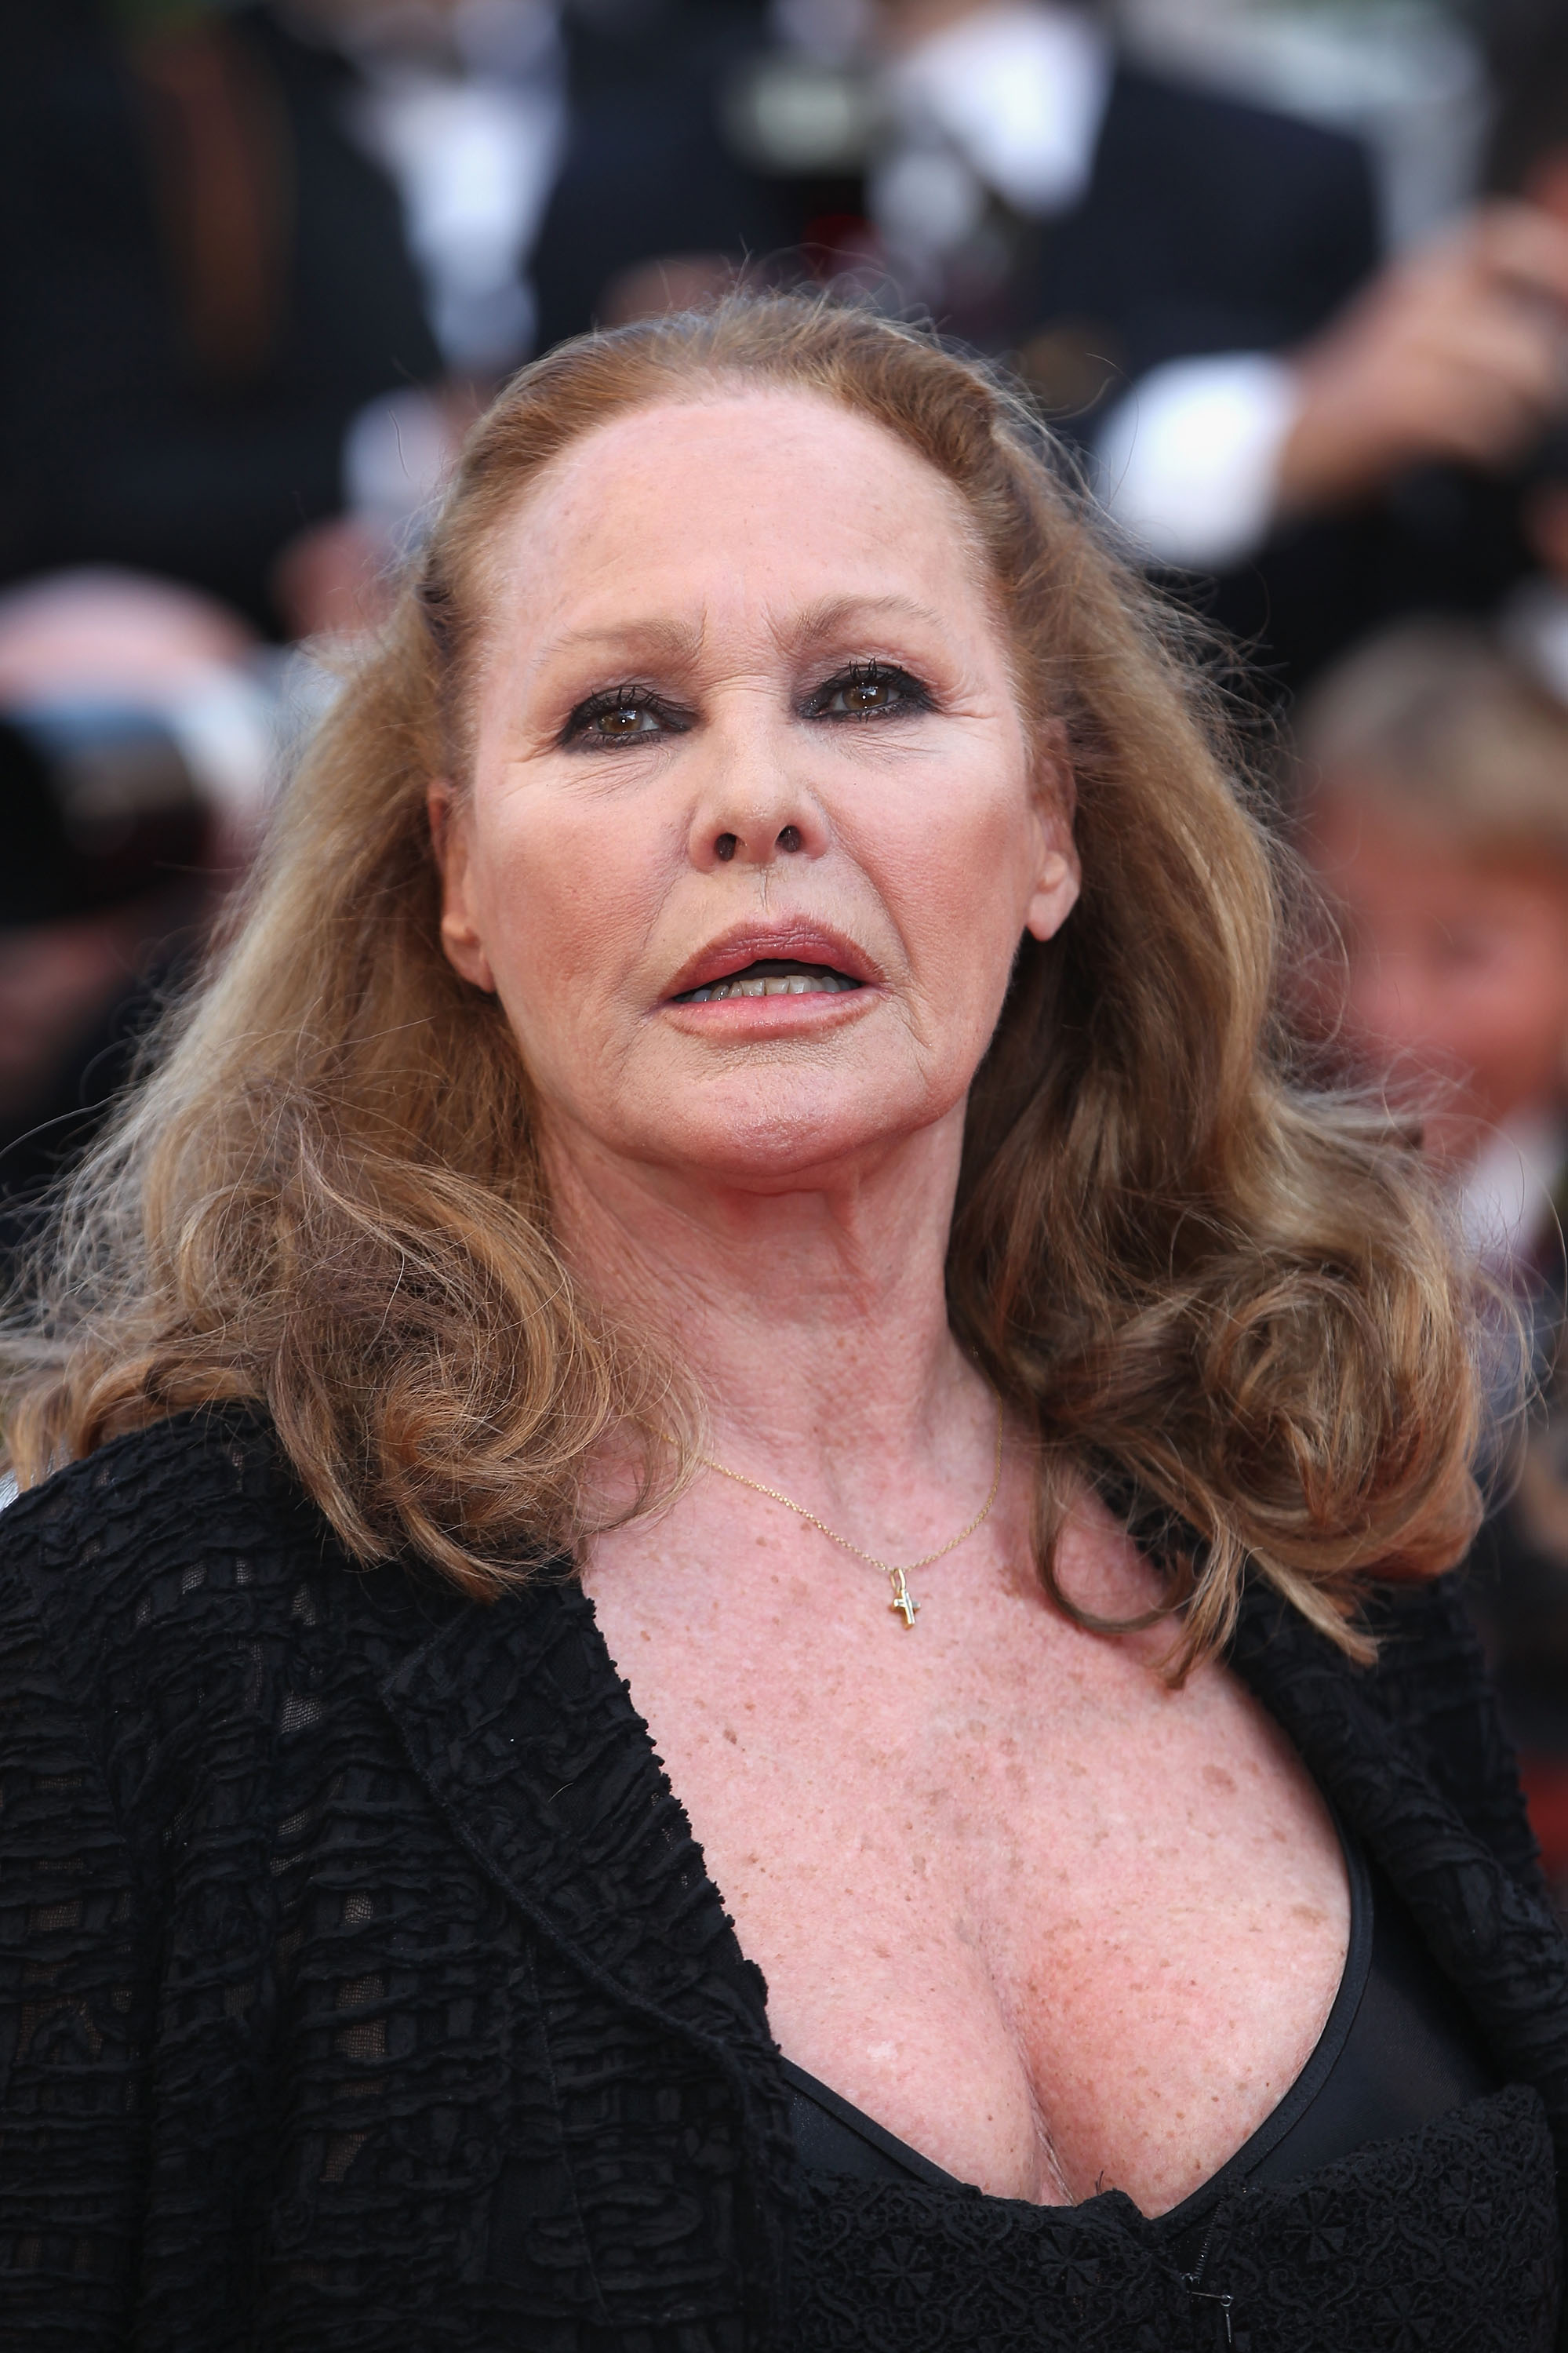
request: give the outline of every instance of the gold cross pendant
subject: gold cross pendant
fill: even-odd
[[[912,1630],[915,1624],[915,1620],[921,1605],[912,1597],[907,1588],[903,1568],[895,1568],[889,1571],[893,1586],[893,1597],[888,1606],[891,1611],[901,1614],[906,1628]]]

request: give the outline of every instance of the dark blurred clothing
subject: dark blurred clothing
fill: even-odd
[[[1252,352],[1285,353],[1325,325],[1379,265],[1377,201],[1369,158],[1359,142],[1314,125],[1140,71],[1123,62],[1116,72],[1087,191],[1078,208],[1040,229],[1038,251],[1015,296],[1013,335],[1032,382],[1069,440],[1084,448],[1112,405],[1152,369],[1177,359]],[[1214,621],[1253,646],[1278,681],[1296,685],[1346,642],[1347,576],[1357,573],[1362,528],[1338,520],[1277,531],[1259,554],[1196,595]],[[1088,402],[1071,413],[1075,389]]]
[[[1089,408],[1063,421],[1068,438],[1083,443],[1120,391],[1168,360],[1251,351],[1287,353],[1326,325],[1380,265],[1378,205],[1369,155],[1357,140],[1123,67],[1117,71],[1088,194],[1078,211],[1045,229],[1032,293],[1040,325],[1025,350],[1033,377],[1049,403],[1053,359],[1064,369],[1063,396],[1086,375],[1083,353],[1106,353],[1117,373]],[[1277,524],[1261,551],[1194,593],[1206,614],[1255,653],[1262,692],[1293,691],[1357,639],[1405,613],[1488,613],[1532,565],[1519,518],[1520,482],[1438,465],[1411,470],[1378,497],[1343,512]]]
[[[1118,372],[1101,396],[1064,428],[1082,443],[1120,391],[1171,359],[1253,351],[1287,353],[1324,326],[1373,273],[1381,261],[1377,198],[1369,156],[1360,142],[1296,120],[1122,68],[1116,76],[1088,193],[1079,210],[1044,230],[1033,305],[1047,333],[1028,351],[1034,380],[1050,400],[1049,358],[1058,353],[1069,385],[1078,353],[1106,352]],[[1410,611],[1487,612],[1531,566],[1518,519],[1518,489],[1448,466],[1411,471],[1380,497],[1349,512],[1277,525],[1260,552],[1195,594],[1213,621],[1255,651],[1264,692],[1296,690],[1358,638]]]
[[[1039,227],[1037,251],[1015,280],[1011,327],[1016,344],[1046,329],[1076,332],[1085,353],[1107,362],[1106,397],[1112,397],[1166,360],[1287,347],[1323,325],[1376,265],[1379,256],[1376,202],[1368,158],[1358,142],[1308,123],[1149,74],[1122,62],[1116,71],[1086,195],[1071,212]],[[1049,399],[1049,378],[1036,378]]]
[[[817,206],[815,190],[788,178],[766,178],[736,155],[722,127],[723,97],[735,78],[763,46],[757,21],[749,10],[712,6],[684,8],[678,26],[668,6],[653,13],[653,32],[627,44],[619,59],[604,41],[572,46],[573,121],[567,153],[535,246],[533,263],[540,350],[605,321],[605,298],[616,282],[640,265],[670,258],[722,255],[736,263],[779,260],[798,248]],[[862,201],[858,185],[846,193],[857,210]]]
[[[47,1206],[51,1190],[91,1145],[115,1101],[135,1073],[139,1049],[166,1004],[190,976],[211,913],[204,894],[193,889],[181,899],[166,899],[148,912],[145,943],[130,950],[121,990],[76,1039],[38,1097],[23,1112],[0,1115],[0,1291],[16,1275],[48,1228]]]
[[[1568,1213],[1567,1171],[1553,1196],[1551,1222],[1521,1274],[1520,1301],[1529,1335],[1535,1402],[1510,1484],[1481,1530],[1467,1567],[1470,1605],[1485,1642],[1506,1725],[1519,1751],[1531,1821],[1558,1909],[1568,1916],[1568,1266],[1561,1232]]]
[[[295,37],[262,6],[247,6],[131,45],[85,0],[6,0],[0,21],[0,323],[7,353],[0,393],[0,583],[73,563],[111,560],[205,586],[270,627],[269,570],[281,547],[305,525],[339,509],[344,435],[351,417],[376,396],[440,373],[391,184],[349,137],[344,120],[350,69],[334,52]]]
[[[0,884],[0,1289],[42,1227],[40,1205],[48,1188],[93,1138],[113,1098],[132,1076],[138,1042],[207,932],[217,899],[219,821],[173,733],[150,712],[101,701],[60,702],[0,715],[0,803],[6,812],[10,860]]]
[[[1280,525],[1255,559],[1225,575],[1200,602],[1215,621],[1253,653],[1263,691],[1294,694],[1351,646],[1394,621],[1413,615],[1488,615],[1535,565],[1519,520],[1522,479],[1492,480],[1457,466],[1434,466],[1414,470],[1378,498],[1351,512]]]
[[[1368,163],[1360,143],[1335,133],[1119,65],[1116,73],[1085,198],[1053,222],[1018,227],[1016,261],[988,339],[995,348],[1021,350],[1039,330],[1061,329],[1065,379],[1079,393],[1086,356],[1118,389],[1160,361],[1190,354],[1278,347],[1324,322],[1377,262],[1375,199]],[[651,86],[617,85],[591,94],[580,108],[569,155],[536,254],[544,343],[588,327],[615,276],[655,256],[711,252],[766,260],[801,226],[802,184],[750,170],[727,142],[720,116],[725,86],[753,43],[739,27],[695,44]],[[937,323],[967,335],[976,323],[950,309]],[[845,184],[840,198],[863,202],[863,188]]]

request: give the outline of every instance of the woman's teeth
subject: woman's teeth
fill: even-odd
[[[734,997],[758,997],[814,993],[836,994],[854,989],[856,983],[832,972],[799,971],[787,974],[740,975],[692,990],[684,1001],[701,1003]]]

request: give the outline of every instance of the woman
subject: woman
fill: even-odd
[[[775,301],[568,345],[524,374],[479,427],[391,627],[328,723],[217,969],[76,1191],[32,1333],[17,1338],[9,1436],[26,1493],[4,1521],[5,2341],[151,2347],[718,2348],[1556,2345],[1561,2255],[1552,2130],[1568,2126],[1568,1980],[1505,1754],[1444,1568],[1475,1521],[1467,1296],[1409,1152],[1287,1085],[1269,1010],[1276,918],[1268,850],[1208,748],[1196,693],[1001,393],[928,341],[863,315]]]

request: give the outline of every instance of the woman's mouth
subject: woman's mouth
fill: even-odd
[[[726,999],[787,996],[833,995],[857,990],[863,984],[832,967],[779,959],[759,959],[720,979],[705,984],[669,1000],[676,1004],[700,1004]]]

